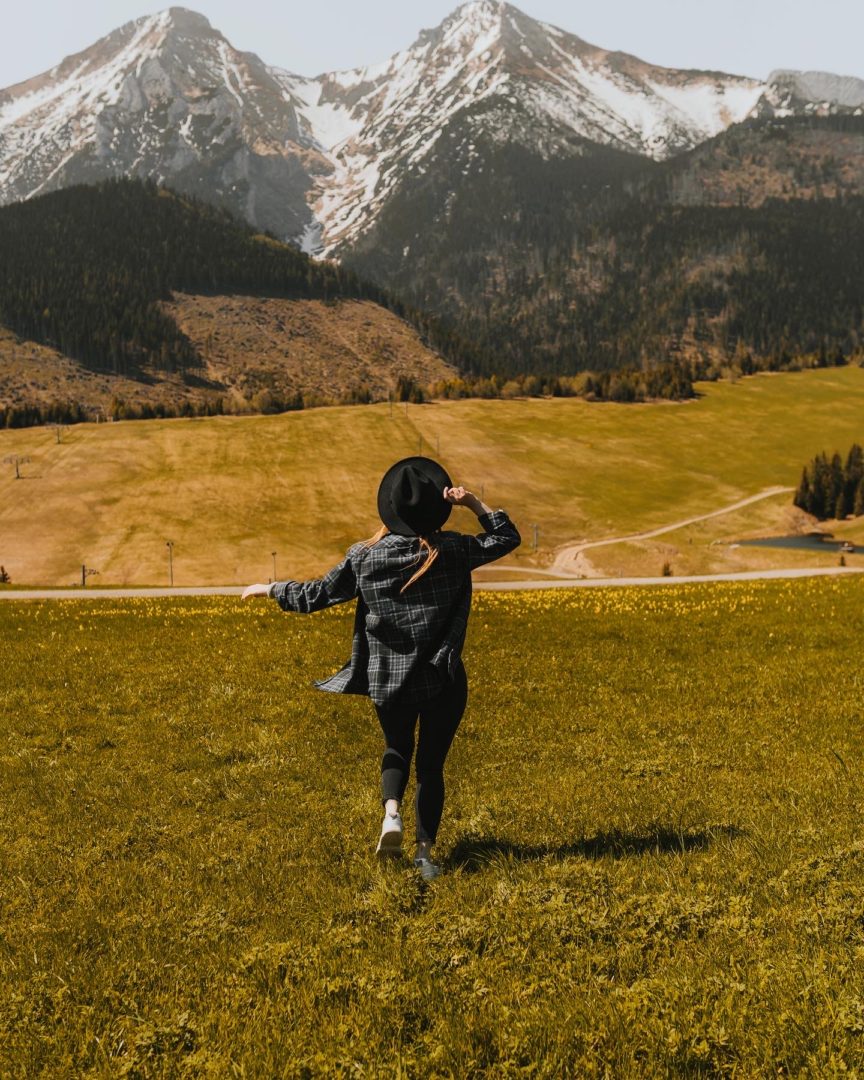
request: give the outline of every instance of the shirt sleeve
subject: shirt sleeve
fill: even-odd
[[[347,557],[322,578],[304,582],[288,581],[274,583],[271,587],[269,595],[276,600],[284,611],[303,613],[309,613],[352,600],[358,596],[358,585],[355,572],[349,556]]]
[[[497,510],[480,516],[478,520],[484,531],[476,536],[465,536],[469,566],[470,571],[502,557],[521,545],[521,535],[504,510]]]

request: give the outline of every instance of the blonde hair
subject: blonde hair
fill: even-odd
[[[439,555],[439,549],[431,544],[427,537],[418,537],[420,544],[420,550],[417,557],[418,563],[425,549],[426,555],[426,560],[400,590],[400,595],[428,571]],[[378,531],[363,544],[367,550],[372,547],[390,533],[388,526],[382,524]]]

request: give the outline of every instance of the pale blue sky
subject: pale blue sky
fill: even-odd
[[[523,0],[515,5],[531,16],[551,22],[595,44],[636,54],[648,62],[674,67],[708,68],[763,78],[777,67],[830,71],[864,78],[864,0],[592,0]],[[182,4],[204,14],[237,47],[255,52],[267,62],[306,75],[378,62],[411,43],[420,29],[435,26],[459,4],[453,0],[196,0]],[[172,5],[154,0],[3,0],[0,10],[3,32],[0,41],[0,87],[8,86],[50,68],[66,55],[80,50],[128,20]]]

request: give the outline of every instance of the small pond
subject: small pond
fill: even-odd
[[[816,535],[797,535],[795,536],[782,536],[738,541],[739,546],[747,546],[822,551],[840,552],[845,542],[828,537],[823,537]],[[864,546],[860,545],[854,548],[855,553],[864,550]]]

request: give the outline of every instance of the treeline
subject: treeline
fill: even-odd
[[[580,378],[521,374],[511,378],[493,374],[489,376],[479,376],[465,375],[446,380],[439,380],[429,386],[425,394],[432,398],[454,400],[470,398],[489,399],[510,399],[520,397],[566,397],[579,396],[583,391],[584,380]]]
[[[834,453],[830,460],[824,452],[818,455],[804,468],[801,480],[794,499],[794,504],[820,520],[834,519],[842,520],[851,515],[858,516],[864,514],[864,451],[857,442],[851,448],[844,463],[840,453]]]
[[[683,400],[695,396],[692,380],[683,365],[671,365],[653,372],[626,372],[585,377],[519,375],[515,378],[459,376],[425,386],[408,376],[400,376],[389,397],[393,402],[421,404],[430,400],[489,399],[511,399],[523,397],[584,397],[591,401],[642,402],[652,400]],[[353,388],[331,395],[312,393],[283,394],[269,389],[259,391],[249,399],[221,397],[198,401],[188,399],[177,402],[133,402],[116,396],[107,406],[88,409],[76,402],[55,402],[0,407],[0,428],[18,428],[57,424],[67,425],[103,420],[138,420],[229,415],[274,414],[325,406],[371,404],[388,400],[374,395],[366,388]]]
[[[694,382],[757,374],[764,371],[781,372],[847,364],[842,352],[829,353],[822,351],[801,358],[785,353],[757,360],[745,352],[721,367],[709,362],[673,359],[654,368],[560,376],[521,374],[514,377],[461,375],[424,386],[415,379],[401,374],[387,398],[374,395],[369,389],[356,387],[329,395],[299,392],[284,394],[268,388],[257,392],[251,398],[219,397],[198,401],[188,399],[177,402],[131,402],[116,396],[107,407],[87,408],[77,402],[56,402],[0,407],[0,429],[106,420],[127,420],[228,415],[275,414],[325,406],[373,404],[388,400],[421,404],[429,400],[490,399],[511,399],[525,397],[583,397],[588,400],[628,403],[689,400],[696,396]]]
[[[331,396],[298,393],[284,395],[276,391],[262,390],[249,399],[221,396],[202,400],[184,399],[174,402],[131,401],[116,396],[104,407],[99,406],[88,409],[77,402],[18,405],[0,407],[0,428],[19,428],[56,424],[69,425],[86,422],[207,417],[227,415],[275,414],[337,404],[365,404],[373,402],[372,396],[362,392],[349,391]]]
[[[96,418],[87,409],[77,402],[52,402],[43,404],[26,404],[0,407],[0,428],[22,428],[41,425],[60,424],[74,424],[86,422]]]
[[[648,370],[626,369],[589,376],[585,385],[585,395],[591,399],[627,403],[651,400],[685,400],[696,396],[691,368],[680,362],[671,362]]]

